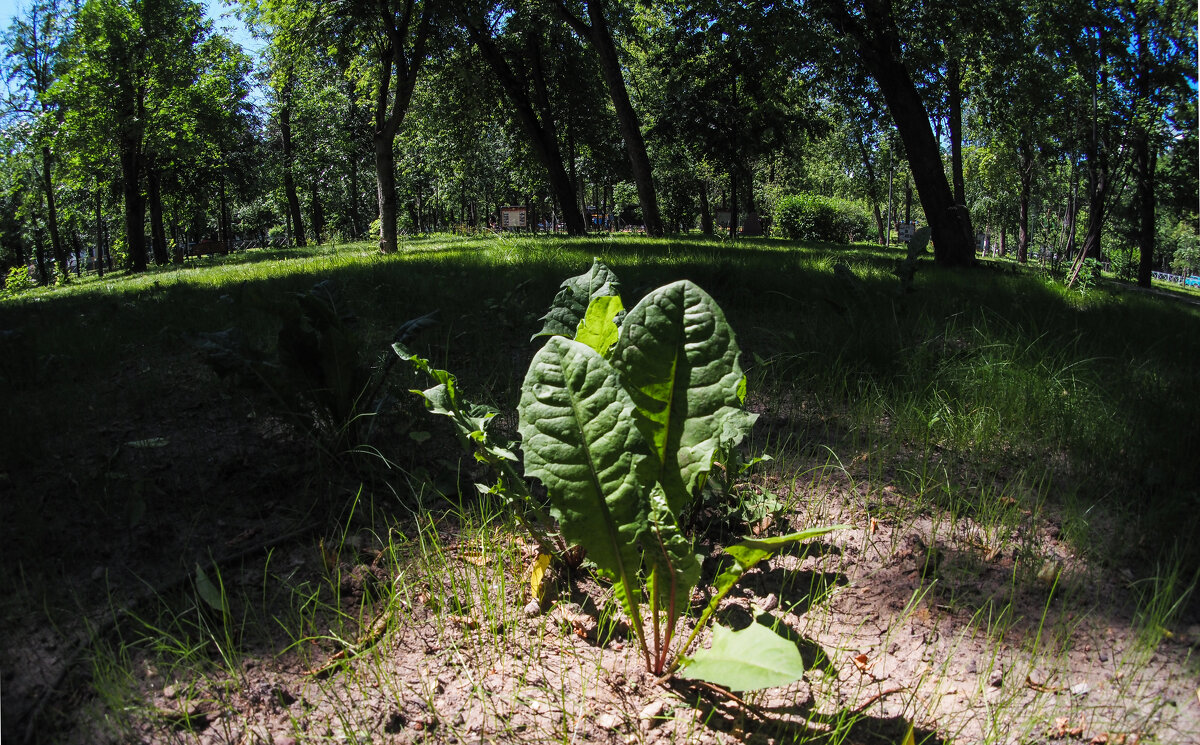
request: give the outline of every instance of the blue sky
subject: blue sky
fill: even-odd
[[[233,39],[243,46],[246,51],[252,54],[259,48],[260,44],[254,41],[241,23],[233,15],[228,5],[220,0],[206,0],[202,3],[205,7],[207,17],[214,22],[215,28],[219,30],[227,28]],[[30,0],[0,0],[0,21],[3,25],[3,29],[7,30],[11,24],[12,18],[31,4]]]

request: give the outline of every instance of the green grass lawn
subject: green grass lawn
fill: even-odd
[[[7,423],[0,427],[0,479],[11,486],[58,454],[63,434],[83,422],[170,401],[173,383],[153,376],[154,369],[204,366],[195,341],[235,327],[272,362],[279,329],[296,314],[296,296],[330,279],[363,366],[385,365],[392,336],[403,322],[436,310],[435,323],[416,333],[409,347],[457,376],[464,395],[497,408],[511,427],[523,373],[541,340],[530,341],[563,278],[582,273],[596,256],[619,274],[626,308],[655,287],[680,278],[690,278],[717,299],[738,337],[749,382],[748,407],[761,416],[745,451],[774,457],[759,468],[765,483],[804,481],[814,463],[835,463],[863,497],[863,509],[883,519],[912,520],[929,515],[967,518],[984,527],[1015,525],[1024,513],[1044,521],[1096,570],[1125,577],[1142,627],[1158,638],[1197,613],[1200,544],[1200,387],[1196,386],[1200,344],[1200,308],[1183,300],[1130,292],[1105,284],[1081,293],[1002,265],[945,271],[924,260],[909,292],[891,272],[902,253],[874,246],[623,236],[584,239],[437,236],[409,240],[396,255],[382,256],[365,244],[238,253],[130,276],[85,277],[65,287],[24,291],[0,302],[0,383]],[[452,493],[461,474],[438,472],[456,465],[438,454],[454,448],[449,434],[432,426],[406,390],[419,382],[398,368],[388,379],[394,427],[366,442],[345,441],[315,460],[317,473],[343,483],[342,450],[369,451],[378,471],[351,470],[366,491],[399,493],[423,482],[479,519],[468,492]],[[12,508],[6,530],[5,563],[35,554],[50,528],[32,505]],[[1048,558],[1038,545],[1016,545],[1017,573],[1032,583]],[[131,379],[119,413],[93,397],[98,380]],[[207,374],[215,407],[230,385]],[[283,426],[304,430],[306,418],[292,416]],[[401,464],[403,477],[383,466]]]

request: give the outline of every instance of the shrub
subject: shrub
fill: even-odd
[[[784,197],[777,202],[775,214],[775,222],[785,238],[796,240],[815,240],[844,243],[867,239],[872,230],[870,217],[860,206],[854,203],[813,194],[803,193]]]
[[[1108,255],[1113,273],[1119,278],[1123,280],[1132,281],[1136,279],[1137,273],[1137,262],[1134,257],[1134,250],[1123,247],[1109,252]]]
[[[15,295],[19,292],[33,287],[37,284],[31,276],[28,267],[24,266],[17,266],[9,269],[3,285],[0,289],[0,297]]]

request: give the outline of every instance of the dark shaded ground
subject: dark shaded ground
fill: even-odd
[[[987,634],[965,637],[994,598],[1009,598],[1017,557],[1001,555],[984,562],[962,521],[938,533],[933,520],[888,523],[909,508],[901,494],[858,494],[844,481],[825,483],[818,501],[832,505],[824,514],[795,514],[794,521],[842,519],[855,525],[829,557],[778,564],[751,583],[739,607],[773,596],[794,606],[784,617],[799,639],[832,662],[827,672],[758,704],[773,715],[768,725],[723,701],[704,701],[693,710],[640,676],[626,648],[558,632],[560,621],[511,617],[499,639],[477,628],[447,629],[443,617],[415,602],[392,618],[376,657],[319,682],[303,674],[333,650],[283,651],[289,639],[267,630],[244,645],[263,654],[233,674],[196,652],[201,680],[145,667],[153,655],[135,650],[126,661],[140,678],[129,686],[143,698],[116,712],[98,703],[95,641],[107,650],[152,634],[143,624],[188,609],[203,614],[195,584],[198,568],[217,566],[242,587],[263,583],[263,563],[270,557],[267,583],[319,583],[332,561],[318,546],[343,532],[364,478],[379,514],[354,517],[366,527],[409,519],[413,481],[454,493],[473,467],[441,427],[407,403],[386,418],[376,440],[397,467],[381,477],[353,461],[339,466],[269,394],[219,380],[194,345],[197,335],[244,322],[257,345],[270,345],[287,292],[304,290],[320,277],[304,276],[255,288],[146,290],[134,297],[23,313],[21,326],[33,340],[5,359],[8,380],[0,412],[0,556],[4,566],[1,656],[4,742],[192,741],[262,742],[332,738],[351,711],[358,731],[392,740],[561,739],[625,742],[635,734],[647,740],[782,741],[809,730],[808,718],[858,716],[851,743],[899,742],[909,720],[931,741],[1046,741],[1053,731],[994,733],[987,714],[998,706],[1011,718],[1075,716],[1081,708],[1133,735],[1177,711],[1160,742],[1188,742],[1195,732],[1200,699],[1190,695],[1196,639],[1183,632],[1133,672],[1130,594],[1110,571],[1091,568],[1049,525],[1039,539],[1074,567],[1072,593],[1050,622],[1092,656],[1076,667],[1028,659],[1024,647],[1044,624],[1045,595],[1021,595],[1002,644]],[[528,330],[577,255],[550,260],[522,284],[520,269],[494,270],[498,289],[480,298],[467,271],[430,263],[422,280],[355,299],[388,321],[362,330],[380,351],[392,327],[433,307],[443,308],[438,327],[422,343],[426,353],[501,401],[512,394],[530,354]],[[837,325],[847,339],[871,332],[876,318],[845,301],[850,290],[800,272],[781,272],[769,292],[752,291],[743,266],[697,261],[693,264],[637,267],[626,276],[631,297],[675,275],[692,275],[726,306],[749,354],[785,354],[817,333],[809,325]],[[762,414],[795,439],[846,444],[854,436],[823,413],[770,405]],[[363,589],[372,562],[369,541],[331,563],[348,577],[345,598],[372,615],[387,593]],[[1019,679],[991,686],[992,663],[1092,685],[1091,699],[1035,690]],[[924,576],[911,536],[932,541],[949,530],[941,576]],[[863,371],[887,370],[905,341],[890,346],[847,348]],[[48,348],[35,337],[64,322],[77,324],[73,343]],[[814,585],[835,591],[826,609],[809,617],[806,611]],[[1130,407],[1114,409],[1140,433],[1145,414]],[[372,284],[364,270],[347,270],[343,282],[355,287]],[[1160,493],[1189,478],[1187,469],[1164,475]],[[853,661],[859,653],[879,661],[865,679]],[[659,699],[668,727],[640,715]],[[194,309],[159,324],[155,316],[181,304]],[[522,569],[517,562],[501,567],[516,588]],[[623,677],[597,679],[600,666]],[[0,327],[17,327],[6,309]],[[509,588],[515,611],[523,600]]]

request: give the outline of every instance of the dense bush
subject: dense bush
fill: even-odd
[[[1136,280],[1137,275],[1138,263],[1132,248],[1126,247],[1122,247],[1107,252],[1112,271],[1118,278],[1129,281]]]
[[[784,197],[776,203],[775,222],[785,238],[797,240],[816,240],[843,243],[867,240],[872,232],[871,218],[863,208],[855,203],[808,193],[802,193]]]

